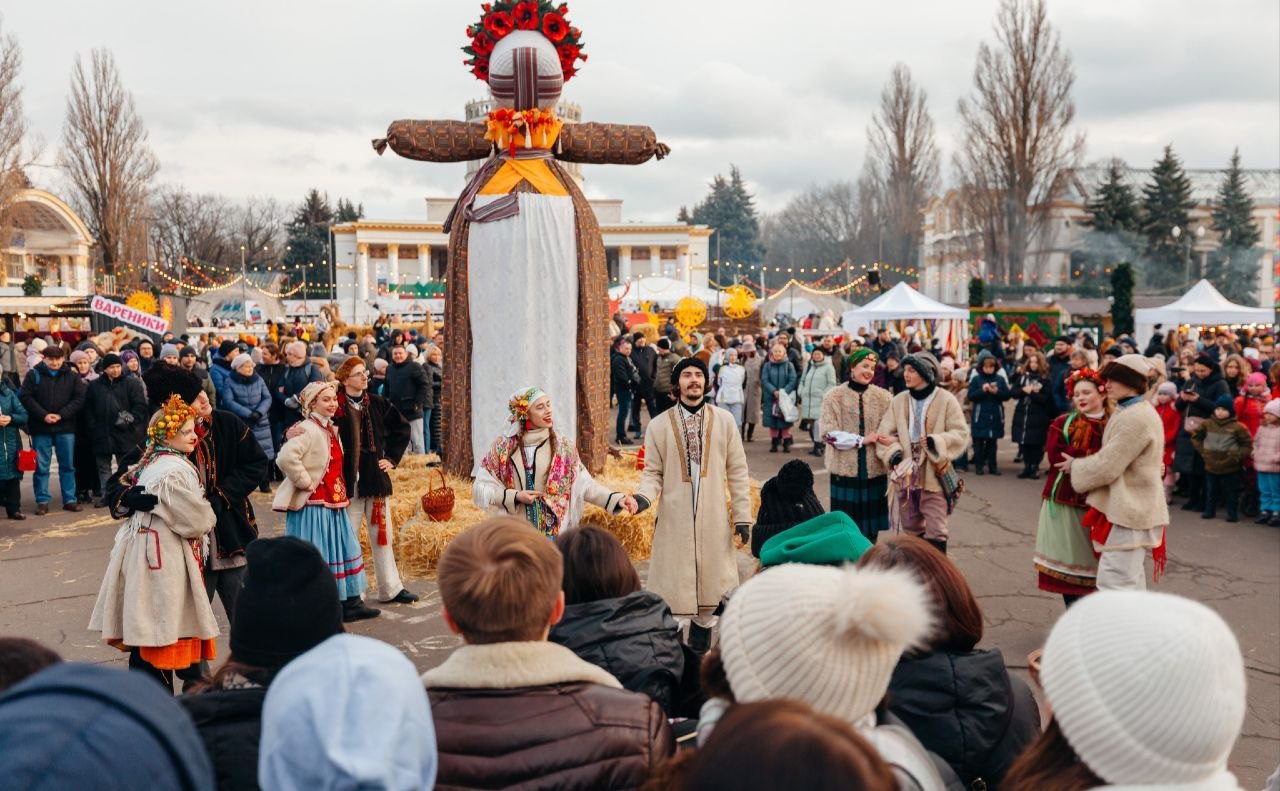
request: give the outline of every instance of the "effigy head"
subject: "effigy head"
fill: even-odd
[[[554,5],[548,0],[501,1],[483,4],[481,22],[466,29],[471,44],[463,49],[470,57],[465,61],[477,78],[488,82],[493,97],[500,107],[518,110],[551,109],[559,99],[563,86],[576,72],[576,61],[588,58],[582,51],[581,32],[567,23],[568,5]]]
[[[490,92],[499,106],[516,110],[551,109],[559,100],[564,82],[559,60],[554,46],[538,31],[515,31],[498,42],[490,58],[489,81]]]

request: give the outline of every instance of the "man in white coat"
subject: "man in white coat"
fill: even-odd
[[[747,462],[734,416],[706,401],[707,365],[693,357],[681,360],[672,371],[673,389],[677,391],[677,404],[650,423],[645,436],[645,471],[635,497],[640,512],[656,503],[658,508],[647,588],[663,597],[681,623],[690,622],[689,645],[704,652],[709,647],[715,612],[724,594],[739,584],[735,551],[748,543],[752,519]]]

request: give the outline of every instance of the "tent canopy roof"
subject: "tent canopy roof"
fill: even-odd
[[[1135,325],[1150,326],[1156,324],[1243,324],[1247,323],[1270,324],[1276,319],[1272,309],[1243,306],[1230,302],[1207,280],[1202,279],[1177,301],[1160,307],[1139,309],[1135,311]]]
[[[969,319],[969,309],[953,307],[924,295],[905,282],[900,282],[892,288],[862,307],[843,313],[843,327],[856,329],[858,325],[879,321],[889,321],[905,319]]]

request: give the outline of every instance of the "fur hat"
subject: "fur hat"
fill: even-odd
[[[903,652],[922,643],[931,630],[931,602],[925,587],[906,571],[895,569],[864,569],[788,564],[761,571],[736,590],[721,620],[720,654],[734,698],[741,703],[792,697],[855,726],[872,713],[885,695],[895,666]]]
[[[1124,354],[1104,365],[1100,372],[1103,379],[1119,383],[1128,387],[1140,394],[1146,393],[1149,385],[1148,375],[1152,369],[1148,359],[1139,354]]]
[[[155,410],[168,401],[170,396],[177,393],[187,405],[193,403],[202,391],[200,379],[193,373],[177,366],[165,364],[152,365],[144,377],[149,405]],[[114,355],[108,355],[104,360],[104,366],[110,364]]]
[[[1243,725],[1246,712],[1246,681],[1244,664],[1236,637],[1218,614],[1202,604],[1179,596],[1143,591],[1101,591],[1074,604],[1057,620],[1045,644],[1040,673],[1042,686],[1063,735],[1081,761],[1108,785],[1160,788],[1237,788],[1228,774],[1227,761]]]

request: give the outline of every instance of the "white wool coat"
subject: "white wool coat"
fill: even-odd
[[[1113,524],[1135,530],[1145,530],[1169,525],[1169,514],[1163,487],[1163,461],[1164,439],[1161,419],[1149,402],[1144,400],[1116,410],[1108,421],[1103,434],[1101,450],[1091,456],[1073,460],[1070,469],[1071,484],[1076,491],[1085,493],[1088,504],[1103,513]]]
[[[940,387],[935,389],[933,399],[925,411],[926,454],[935,465],[958,457],[969,447],[970,433],[960,404],[950,392]],[[910,455],[910,438],[911,395],[909,391],[903,391],[892,398],[889,409],[885,414],[877,430],[879,434],[893,437],[894,441],[888,445],[877,445],[876,451],[883,463],[892,471],[891,458],[900,451],[905,458]],[[941,488],[933,464],[925,464],[923,487],[925,491],[940,492]]]
[[[203,538],[213,529],[216,517],[205,496],[195,467],[183,457],[165,454],[154,458],[138,475],[138,485],[159,499],[151,512],[136,512],[119,528],[89,624],[91,630],[100,631],[104,640],[120,639],[129,647],[164,647],[183,638],[213,639],[220,631],[204,587],[200,563],[189,540]]]
[[[328,431],[333,430],[333,423],[326,429],[310,419],[305,419],[297,424],[302,427],[302,433],[286,441],[282,446],[275,461],[285,477],[277,491],[272,505],[274,511],[297,511],[303,508],[312,492],[319,486],[329,465],[331,449]]]
[[[732,414],[709,403],[700,408],[708,413],[703,428],[703,457],[695,518],[693,488],[685,462],[684,438],[679,430],[676,405],[651,422],[645,434],[645,470],[636,494],[658,507],[647,588],[663,597],[676,615],[688,617],[718,605],[723,594],[740,583],[733,540],[734,525],[752,523],[749,475],[741,438]]]

